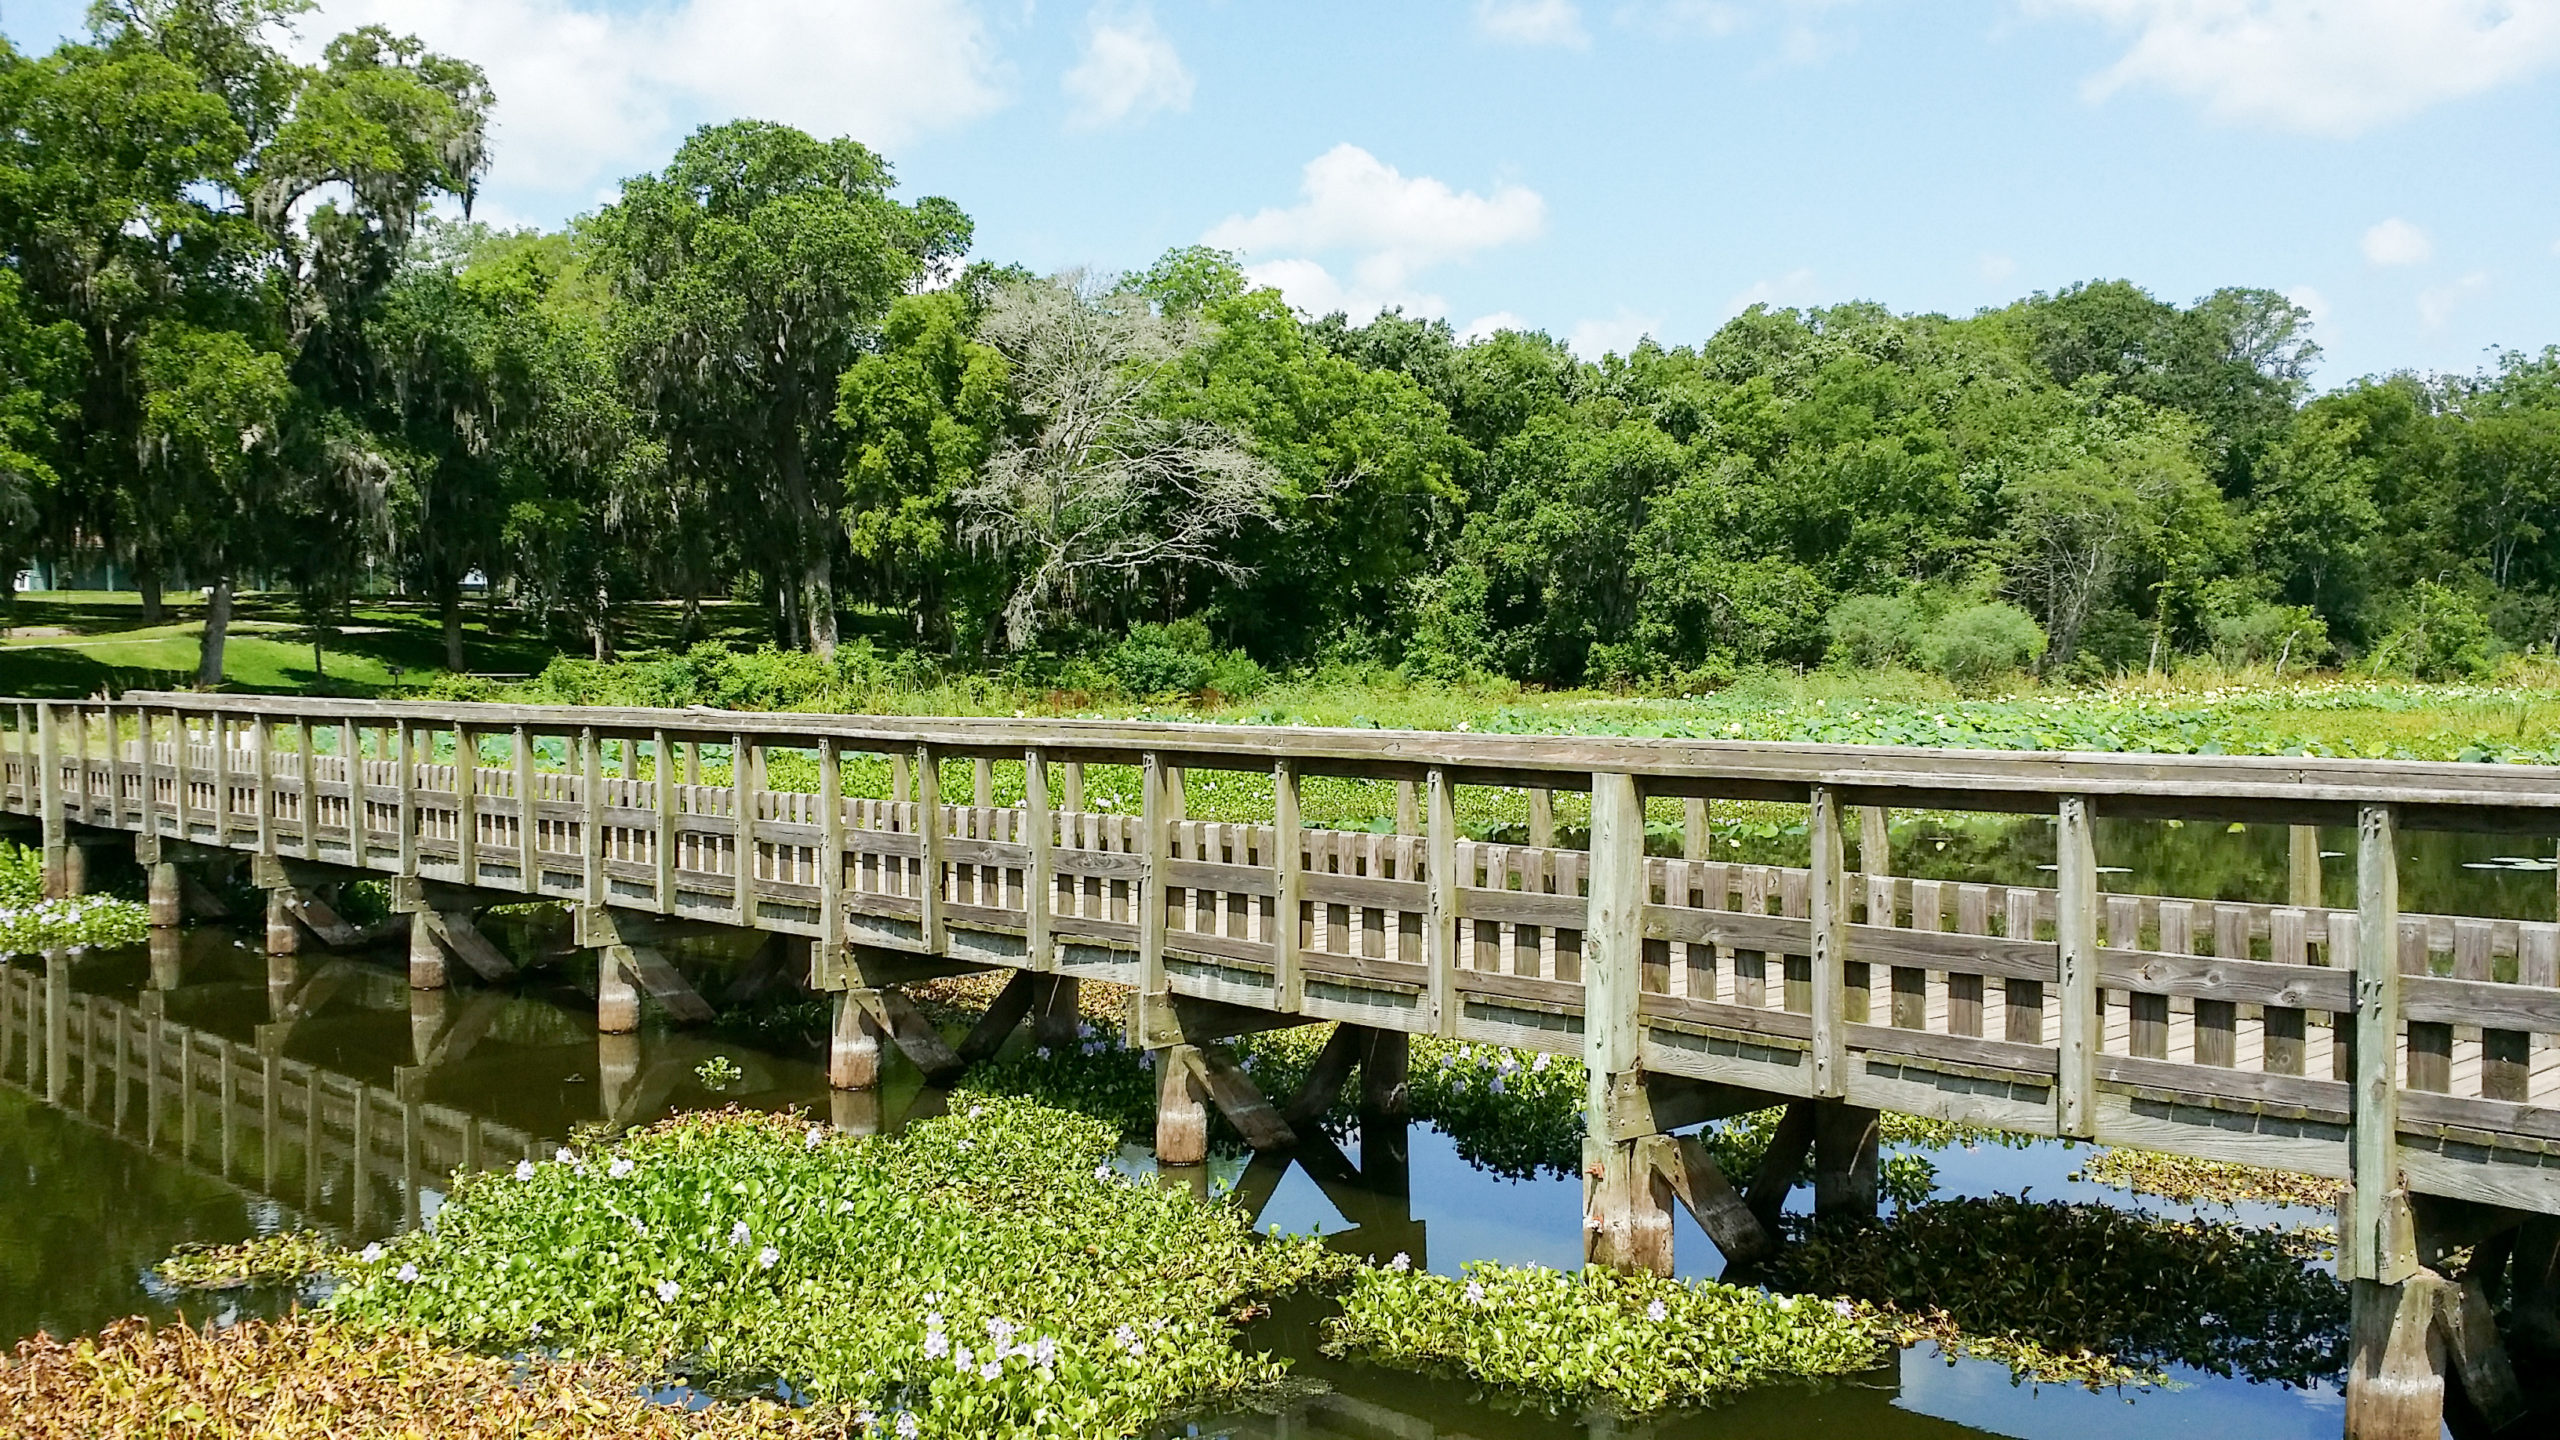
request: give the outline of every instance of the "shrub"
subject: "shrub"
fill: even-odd
[[[0,840],[0,908],[17,909],[41,904],[45,897],[40,849]]]
[[[2235,668],[2252,664],[2280,664],[2309,668],[2330,656],[2332,649],[2326,622],[2307,607],[2260,603],[2234,615],[2215,618],[2209,623],[2213,654],[2223,665]]]
[[[2375,651],[2370,662],[2374,669],[2410,674],[2428,680],[2476,678],[2489,672],[2495,662],[2496,638],[2482,609],[2465,593],[2430,579],[2413,586],[2411,611]]]
[[[1825,620],[1830,642],[1825,658],[1831,663],[1857,669],[1886,669],[1910,662],[1923,627],[1918,610],[1906,599],[1883,595],[1853,595],[1833,607]]]
[[[1242,650],[1218,651],[1204,623],[1195,617],[1164,624],[1140,624],[1101,654],[1101,666],[1121,690],[1134,697],[1197,696],[1212,691],[1229,698],[1247,697],[1268,687],[1269,675]]]
[[[1917,653],[1925,666],[1964,690],[1981,690],[2034,665],[2044,654],[2048,641],[2042,630],[2026,612],[2010,604],[1994,602],[1974,605],[1952,611],[1927,628],[1918,638]]]

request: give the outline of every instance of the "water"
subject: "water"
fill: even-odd
[[[876,1098],[830,1094],[814,1042],[762,1044],[698,1031],[600,1037],[593,1028],[592,955],[568,953],[558,932],[535,923],[508,938],[519,953],[555,952],[516,988],[412,995],[398,950],[273,962],[233,932],[207,926],[151,949],[9,962],[0,1009],[0,1340],[89,1332],[125,1315],[218,1320],[279,1309],[295,1297],[255,1291],[181,1297],[156,1282],[151,1266],[173,1248],[309,1226],[354,1245],[432,1216],[448,1169],[467,1153],[486,1166],[551,1151],[585,1125],[726,1104],[803,1109],[847,1123],[895,1123],[939,1105],[900,1064]],[[1943,1359],[1923,1344],[1872,1373],[1821,1387],[1777,1387],[1642,1426],[1657,1437],[2012,1435],[2077,1440],[2191,1435],[2336,1436],[2340,1396],[2181,1370],[2169,1388],[2093,1394],[2073,1387],[2014,1385],[2003,1366]],[[1209,1184],[1265,1198],[1259,1218],[1382,1259],[1399,1252],[1441,1273],[1474,1259],[1571,1267],[1581,1258],[1579,1182],[1569,1177],[1505,1179],[1467,1164],[1451,1137],[1419,1123],[1400,1136],[1348,1137],[1339,1153],[1289,1165],[1227,1157],[1211,1167]],[[1342,1363],[1317,1350],[1319,1314],[1297,1305],[1256,1323],[1251,1341],[1296,1358],[1298,1376],[1323,1383],[1270,1413],[1201,1417],[1172,1432],[1247,1437],[1462,1433],[1486,1438],[1621,1434],[1623,1421],[1518,1410],[1468,1384]],[[2282,898],[2284,832],[2122,826],[2103,855],[2129,869],[2109,886],[2235,899]],[[1939,1193],[2093,1200],[2169,1215],[2319,1224],[2326,1213],[2274,1206],[2170,1206],[2071,1178],[2086,1150],[2046,1143],[1935,1150]],[[2465,864],[2550,850],[2514,840],[2413,836],[2403,895],[2408,907],[2538,919],[2551,915],[2552,874]],[[1956,830],[1897,826],[1900,868],[1942,878],[2031,882],[2050,859],[2050,830],[2032,823]],[[200,1073],[302,1075],[326,1097],[321,1152],[291,1123],[270,1151],[247,1101],[225,1122],[215,1080],[179,1091],[179,1051]],[[1721,1259],[1683,1211],[1674,1248],[1680,1274],[1714,1276]],[[730,1057],[744,1077],[714,1091],[694,1071],[714,1054]],[[352,1154],[358,1096],[367,1108],[364,1165]],[[68,1028],[48,1042],[49,1007]],[[2346,899],[2333,860],[2331,903]],[[159,1082],[147,1040],[157,1026]]]

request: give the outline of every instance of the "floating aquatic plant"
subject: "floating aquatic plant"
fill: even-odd
[[[230,1244],[184,1245],[156,1265],[155,1272],[166,1283],[182,1289],[225,1289],[256,1285],[298,1284],[345,1267],[349,1257],[342,1248],[314,1232],[298,1231],[258,1237]]]
[[[106,896],[92,895],[56,899],[0,910],[0,953],[19,954],[55,949],[83,949],[140,945],[148,938],[148,910],[142,905]]]
[[[630,1136],[617,1147],[463,1180],[438,1214],[434,1232],[406,1235],[352,1272],[328,1304],[333,1315],[372,1326],[411,1327],[447,1343],[505,1352],[540,1343],[570,1357],[612,1353],[729,1391],[787,1382],[796,1394],[835,1411],[913,1418],[920,1435],[1076,1436],[1132,1433],[1165,1411],[1230,1397],[1278,1378],[1277,1363],[1237,1347],[1231,1315],[1257,1297],[1350,1268],[1311,1240],[1256,1238],[1237,1212],[1184,1191],[1128,1182],[1108,1165],[1119,1138],[1108,1125],[1015,1099],[961,1094],[950,1112],[888,1137],[841,1137],[787,1117],[730,1112],[682,1117]]]
[[[1852,1302],[1779,1295],[1713,1282],[1688,1282],[1593,1267],[1574,1272],[1470,1262],[1457,1278],[1392,1264],[1361,1272],[1328,1330],[1327,1348],[1335,1353],[1402,1368],[1459,1373],[1558,1410],[1600,1402],[1633,1412],[1700,1400],[1768,1381],[1845,1374],[1871,1369],[1885,1359],[1884,1330],[1873,1315]]]

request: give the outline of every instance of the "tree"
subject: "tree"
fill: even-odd
[[[2254,568],[2273,580],[2283,601],[2311,608],[2335,637],[2359,639],[2369,635],[2373,549],[2380,516],[2372,497],[2374,463],[2356,452],[2362,429],[2354,420],[2315,413],[2306,415],[2258,460],[2244,522]]]
[[[2197,569],[2191,562],[2200,549],[2209,556],[2218,543],[2222,510],[2196,459],[2196,426],[2139,402],[2119,400],[2048,440],[2048,459],[2007,482],[2002,497],[2009,510],[2009,574],[2014,588],[2041,613],[2054,664],[2070,662],[2092,613],[2120,596],[2127,577],[2145,571],[2182,585]]]
[[[981,286],[973,281],[949,289],[902,297],[891,306],[878,353],[863,357],[844,373],[839,384],[837,417],[849,440],[844,521],[853,554],[868,566],[875,599],[912,606],[917,639],[950,647],[986,639],[978,618],[1003,594],[1002,576],[963,543],[956,497],[976,479],[1011,419],[1010,375],[1002,353],[974,338]]]
[[[757,563],[781,580],[783,605],[811,649],[831,654],[836,640],[835,554],[842,537],[841,436],[834,424],[839,378],[867,350],[893,299],[967,249],[971,226],[955,205],[931,197],[907,207],[888,198],[893,176],[887,163],[853,139],[819,141],[784,125],[741,120],[696,131],[664,171],[627,182],[620,198],[588,222],[597,264],[614,291],[621,366],[644,426],[664,443],[669,467],[716,496],[736,534],[752,536]]]
[[[1233,576],[1244,566],[1220,544],[1240,527],[1269,516],[1277,475],[1234,434],[1211,420],[1167,414],[1159,403],[1168,373],[1197,337],[1193,325],[1160,315],[1143,294],[1101,286],[1077,271],[1050,280],[1008,283],[989,305],[982,332],[1008,363],[1023,431],[999,445],[978,478],[957,496],[971,538],[1011,556],[1019,573],[1003,611],[1008,642],[1018,650],[1030,644],[1044,624],[1126,595],[1132,583],[1151,574],[1193,568]]]

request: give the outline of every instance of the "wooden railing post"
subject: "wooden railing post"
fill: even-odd
[[[1304,1000],[1301,955],[1303,936],[1301,915],[1304,903],[1304,850],[1301,779],[1296,762],[1282,757],[1274,763],[1273,865],[1275,874],[1273,924],[1275,1005],[1284,1012],[1296,1011]]]
[[[413,744],[413,726],[404,718],[396,723],[394,729],[395,760],[398,768],[398,872],[402,877],[414,879],[418,872],[418,821],[416,797],[419,763]],[[306,776],[305,823],[307,828],[310,803]]]
[[[364,728],[350,718],[340,724],[340,744],[348,773],[350,816],[349,821],[350,863],[360,869],[369,868],[369,785],[363,754]]]
[[[519,888],[527,894],[539,893],[538,824],[535,791],[537,775],[531,734],[526,726],[518,725],[512,729],[514,785],[516,792]]]
[[[1070,761],[1065,766],[1065,780],[1063,800],[1063,808],[1070,815],[1080,814],[1086,809],[1085,781],[1085,766],[1083,761]]]
[[[231,764],[230,721],[221,711],[214,711],[209,715],[214,765],[213,795],[214,807],[214,845],[229,846],[231,831],[230,790],[232,774]]]
[[[591,725],[580,732],[581,801],[583,810],[580,844],[582,892],[587,905],[604,905],[610,889],[605,864],[605,788],[602,763],[602,742]]]
[[[461,882],[468,887],[478,884],[477,806],[476,785],[478,755],[476,737],[466,726],[456,725],[453,730],[455,741],[455,782]]]
[[[2355,1075],[2351,1101],[2351,1187],[2341,1222],[2340,1270],[2349,1279],[2395,1284],[2414,1273],[2416,1265],[2399,1163],[2397,1081],[2400,981],[2397,813],[2391,805],[2366,805],[2359,811],[2355,964]]]
[[[276,837],[274,824],[275,796],[272,783],[269,722],[263,714],[252,718],[250,728],[253,750],[252,759],[257,808],[256,839],[258,854],[272,858],[276,853]]]
[[[1551,849],[1555,844],[1552,791],[1543,787],[1535,787],[1528,790],[1528,843],[1532,848]]]
[[[1836,1098],[1846,1094],[1848,1074],[1845,969],[1847,911],[1842,817],[1836,789],[1825,784],[1811,788],[1809,812],[1811,847],[1810,912],[1812,1067],[1813,1093],[1818,1097]]]
[[[1457,958],[1458,825],[1455,812],[1453,785],[1446,767],[1433,766],[1427,774],[1425,955],[1435,1032],[1444,1037],[1455,1037],[1461,1015],[1456,983]]]
[[[1143,754],[1141,770],[1140,873],[1132,886],[1133,916],[1138,928],[1139,1002],[1142,1007],[1162,1003],[1168,989],[1165,966],[1166,902],[1161,877],[1166,854],[1171,802],[1169,768],[1155,751]]]
[[[845,838],[841,753],[834,736],[822,736],[818,744],[820,831],[820,936],[813,950],[809,983],[818,989],[834,985],[846,928],[844,916]]]
[[[1587,1076],[1584,1170],[1584,1229],[1587,1262],[1666,1274],[1670,1272],[1670,1216],[1640,1164],[1638,1138],[1618,1139],[1613,1121],[1616,1092],[1628,1082],[1639,1083],[1644,905],[1647,897],[1643,797],[1636,775],[1603,771],[1592,777],[1588,902],[1583,934],[1584,1058]]]
[[[944,947],[944,871],[949,827],[942,812],[938,751],[930,745],[918,746],[913,754],[913,791],[922,856],[920,882],[920,935],[925,953],[940,953]]]
[[[110,777],[110,822],[119,825],[124,822],[126,781],[131,769],[121,739],[121,723],[117,707],[111,702],[103,706]]]
[[[743,732],[732,735],[732,803],[736,865],[735,915],[737,925],[752,927],[757,919],[757,899],[754,887],[757,854],[755,832],[757,793],[758,752]]]
[[[677,858],[679,842],[677,795],[679,778],[666,730],[653,731],[654,805],[656,820],[655,865],[655,907],[660,914],[675,912]]]
[[[40,822],[42,879],[47,898],[62,898],[67,892],[69,880],[67,824],[63,812],[57,749],[56,722],[52,703],[39,701],[35,706],[37,752],[35,760],[37,809]]]
[[[169,711],[169,726],[172,737],[176,823],[177,838],[183,841],[191,838],[190,817],[193,770],[190,753],[190,728],[183,710],[173,706]]]
[[[2056,892],[2059,1026],[2058,1051],[2059,1126],[2064,1136],[2094,1137],[2096,1121],[2095,1078],[2098,1016],[2097,867],[2092,806],[2087,796],[2063,796],[2058,811]]]
[[[317,783],[312,730],[307,721],[297,721],[295,726],[298,764],[303,775],[305,812],[304,819],[304,851],[307,858],[318,859],[318,840],[316,830]]]
[[[1054,848],[1056,817],[1051,805],[1048,760],[1042,751],[1033,747],[1025,753],[1024,828],[1030,854],[1025,876],[1025,930],[1026,962],[1034,971],[1049,972],[1058,966],[1052,934],[1052,917],[1055,900]]]

